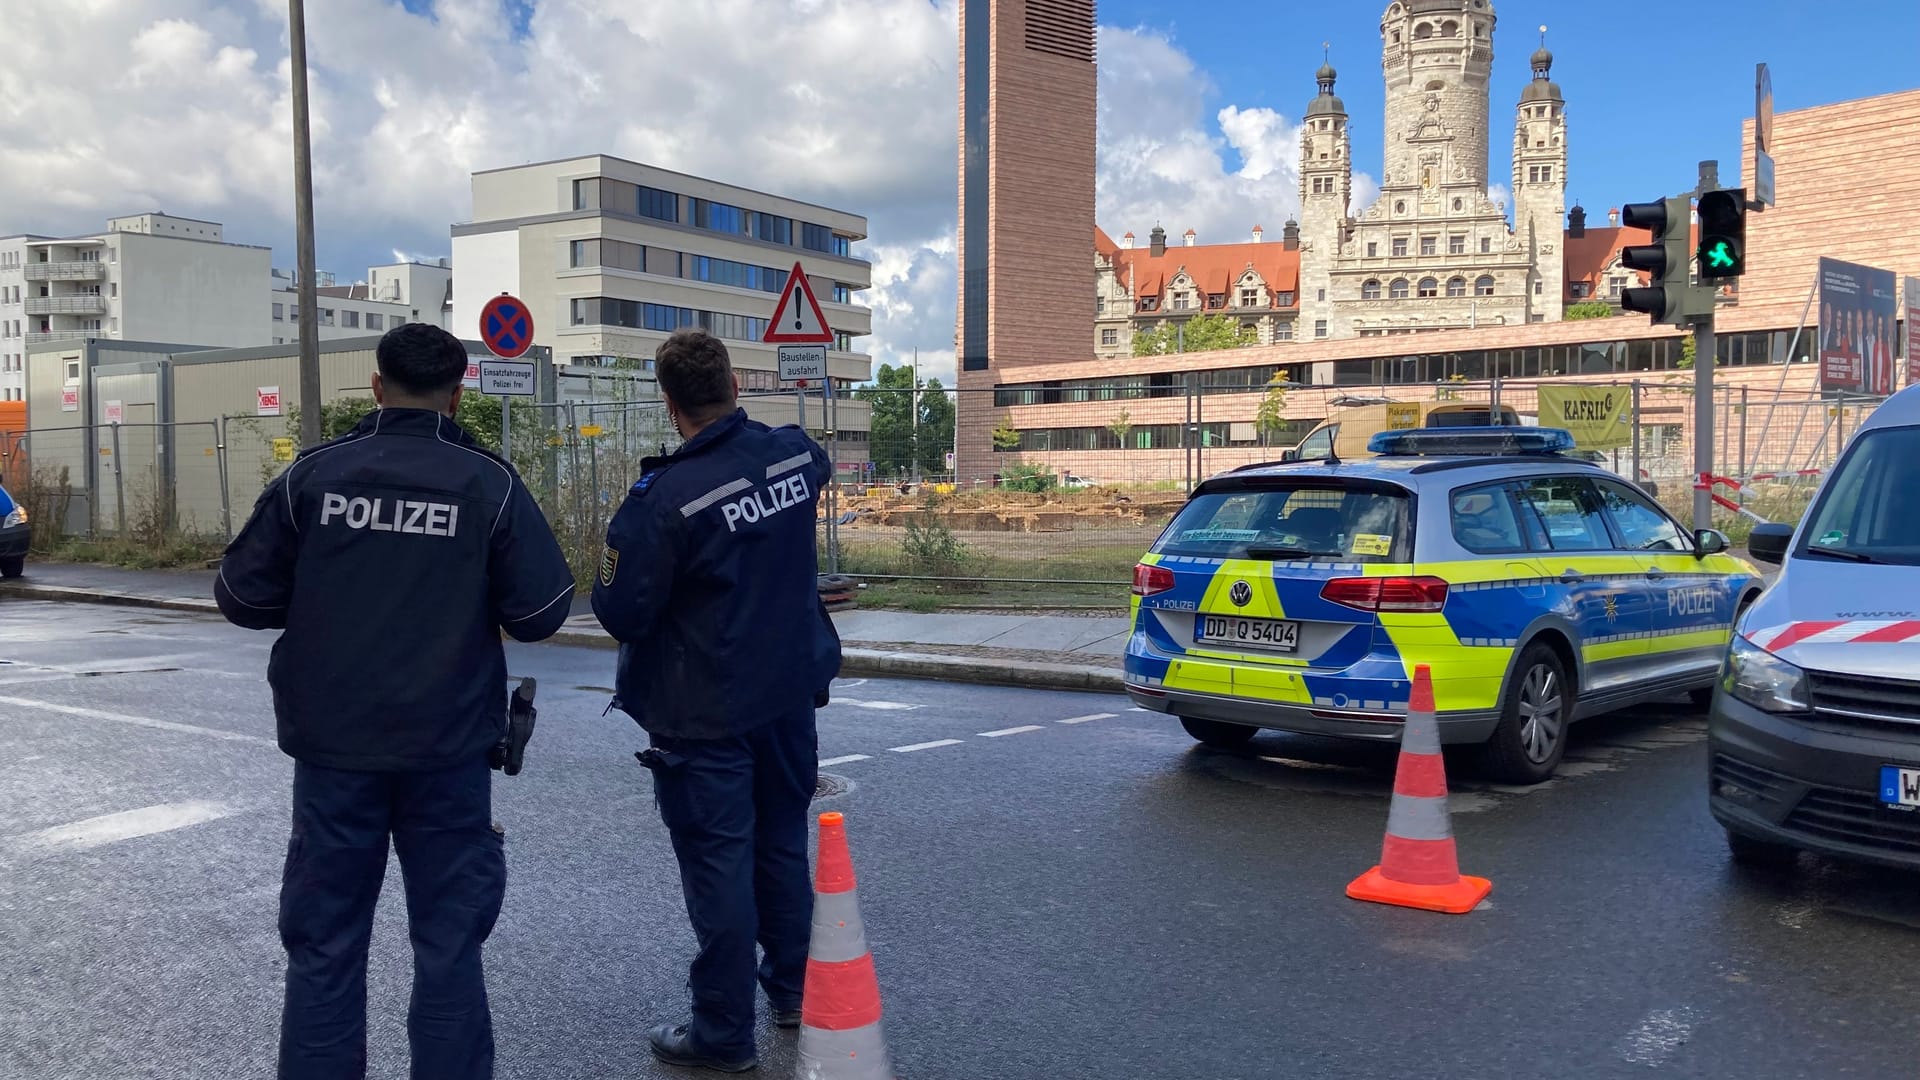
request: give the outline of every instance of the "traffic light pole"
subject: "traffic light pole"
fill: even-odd
[[[1695,345],[1694,379],[1694,459],[1696,479],[1693,501],[1693,529],[1711,528],[1713,503],[1711,483],[1714,465],[1713,455],[1715,414],[1713,388],[1716,348],[1714,316],[1710,307],[1707,314],[1693,317],[1690,321]]]

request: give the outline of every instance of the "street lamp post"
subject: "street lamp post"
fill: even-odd
[[[321,391],[319,363],[310,126],[303,0],[289,0],[289,29],[296,208],[298,298],[300,442],[309,448],[321,442]]]

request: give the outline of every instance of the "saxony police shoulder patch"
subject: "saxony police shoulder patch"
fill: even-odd
[[[610,547],[604,548],[599,573],[599,582],[604,587],[611,587],[615,579],[619,557],[619,551]]]

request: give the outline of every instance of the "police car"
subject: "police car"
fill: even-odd
[[[1135,704],[1175,716],[1195,739],[1218,746],[1239,746],[1262,728],[1359,739],[1398,740],[1415,665],[1430,665],[1443,742],[1481,744],[1488,773],[1499,779],[1530,784],[1550,777],[1564,752],[1567,727],[1573,720],[1681,692],[1707,702],[1735,620],[1764,588],[1757,569],[1727,553],[1727,538],[1714,530],[1688,531],[1642,491],[1595,465],[1570,456],[1572,437],[1557,428],[1487,427],[1383,432],[1372,439],[1370,460],[1256,465],[1214,477],[1201,485],[1134,571],[1133,631],[1125,654],[1125,683]]]

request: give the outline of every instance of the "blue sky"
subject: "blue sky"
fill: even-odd
[[[1733,182],[1740,172],[1740,122],[1753,111],[1753,64],[1764,61],[1771,67],[1776,112],[1908,89],[1920,84],[1920,3],[1915,0],[1800,0],[1665,0],[1628,4],[1568,4],[1558,0],[1498,0],[1492,96],[1495,132],[1510,122],[1543,23],[1555,58],[1553,74],[1569,102],[1570,195],[1595,215],[1614,205],[1691,188],[1699,159],[1718,158],[1723,181]],[[1324,40],[1341,75],[1338,89],[1353,119],[1356,170],[1379,176],[1382,140],[1379,22],[1386,0],[1248,5],[1228,15],[1211,8],[1178,8],[1156,0],[1099,0],[1102,25],[1156,29],[1189,54],[1214,85],[1213,103],[1272,108],[1296,122],[1312,94]],[[1631,114],[1656,84],[1649,76],[1655,69],[1675,72],[1664,88],[1686,104],[1688,121],[1648,134]],[[1627,35],[1623,10],[1652,11],[1664,25],[1679,28],[1684,47],[1671,59]],[[1490,180],[1504,182],[1510,167],[1509,146],[1495,138]]]

